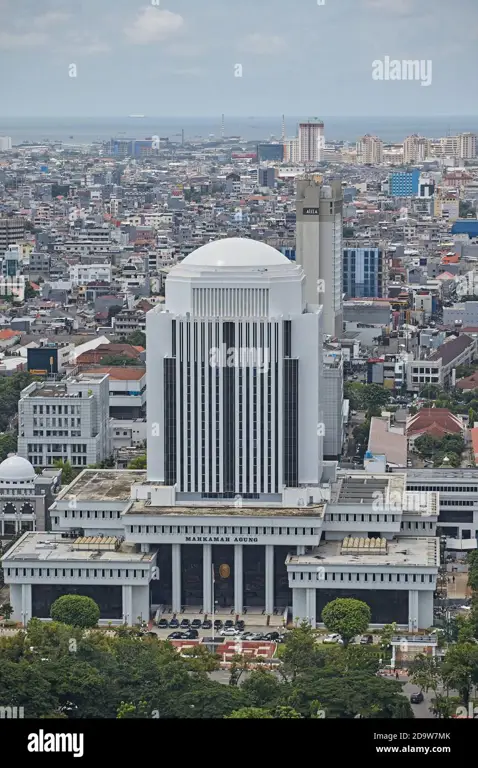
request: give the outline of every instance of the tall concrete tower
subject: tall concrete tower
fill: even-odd
[[[335,181],[328,185],[321,185],[312,179],[305,178],[297,181],[296,212],[296,262],[303,267],[306,277],[306,301],[310,304],[319,304],[323,306],[323,333],[334,337],[341,334],[343,326],[342,251],[343,200],[341,181]]]

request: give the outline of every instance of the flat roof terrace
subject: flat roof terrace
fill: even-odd
[[[228,506],[152,506],[150,501],[145,500],[133,501],[129,508],[124,512],[122,516],[133,515],[167,516],[174,517],[199,517],[210,516],[219,517],[223,516],[238,517],[260,517],[264,518],[287,517],[295,517],[299,518],[308,517],[323,518],[325,505],[321,504],[304,507],[285,508],[281,507],[237,507],[232,504]]]
[[[142,563],[150,563],[156,558],[156,553],[136,553],[133,545],[123,544],[118,550],[97,550],[75,549],[72,540],[64,539],[57,534],[39,533],[25,533],[10,549],[3,557],[4,564],[13,561],[28,561],[33,560],[41,562],[48,561],[59,561],[70,563],[75,561],[110,562],[116,562],[122,559],[129,562]]]
[[[434,537],[401,537],[397,540],[387,541],[388,549],[387,554],[375,554],[366,550],[361,555],[349,555],[341,553],[343,541],[331,541],[322,543],[310,553],[303,555],[289,555],[286,561],[287,565],[319,566],[381,566],[438,567],[440,555],[439,548],[439,539]]]
[[[56,497],[56,502],[73,500],[87,502],[100,501],[130,501],[132,484],[146,480],[146,470],[108,470],[84,469],[76,479]]]
[[[384,503],[389,497],[395,500],[402,498],[405,491],[406,483],[405,475],[396,474],[380,475],[365,475],[363,472],[359,475],[351,473],[338,476],[337,482],[332,485],[331,504],[356,505],[371,505],[382,496]]]

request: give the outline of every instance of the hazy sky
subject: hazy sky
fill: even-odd
[[[268,115],[462,115],[477,114],[478,32],[478,0],[326,0],[323,6],[312,0],[100,0],[0,0],[0,116],[115,116],[141,112],[149,116]],[[401,60],[415,59],[432,61],[432,83],[426,88],[418,81],[379,81],[372,79],[372,61],[388,57]],[[76,77],[69,77],[72,63],[76,66]]]

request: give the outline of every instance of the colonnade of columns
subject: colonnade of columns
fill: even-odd
[[[213,608],[213,561],[212,544],[203,544],[203,612],[211,615]],[[242,614],[244,606],[243,588],[244,578],[243,555],[243,544],[234,544],[234,611],[238,614]],[[265,545],[265,612],[272,615],[274,608],[274,545]],[[181,608],[181,544],[172,544],[172,612],[179,612]],[[215,563],[216,569],[219,564]]]

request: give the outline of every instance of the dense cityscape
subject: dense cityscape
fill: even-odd
[[[66,735],[69,721],[187,719],[398,720],[404,732],[419,718],[424,733],[438,722],[478,717],[478,117],[455,118],[455,128],[425,135],[419,117],[381,137],[372,116],[365,134],[334,134],[326,117],[276,115],[255,125],[219,112],[202,136],[200,124],[151,118],[138,112],[119,119],[107,137],[101,124],[51,129],[0,117],[0,719],[59,720]],[[373,61],[373,80],[414,79],[431,86],[432,63],[397,60]],[[52,750],[35,741],[29,751],[69,751],[83,758],[83,740],[60,749],[52,723]],[[382,723],[373,741],[411,738]],[[450,746],[418,746],[413,742],[394,751],[450,752]],[[145,10],[148,23],[167,11]]]

